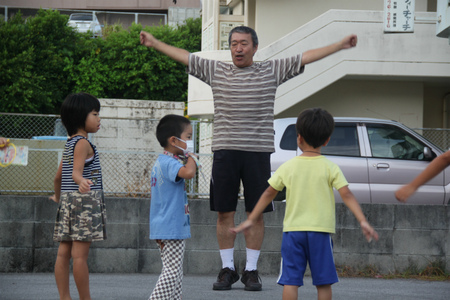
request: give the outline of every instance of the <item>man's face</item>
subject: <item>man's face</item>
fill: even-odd
[[[233,62],[237,67],[241,68],[251,66],[253,63],[253,56],[257,50],[257,46],[253,46],[252,37],[251,39],[251,34],[243,33],[238,33],[236,32],[232,34],[230,48]]]

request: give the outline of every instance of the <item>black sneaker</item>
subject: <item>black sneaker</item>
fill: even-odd
[[[241,280],[244,284],[245,286],[245,290],[250,291],[261,291],[262,289],[262,282],[257,270],[249,271],[244,270],[242,274]]]
[[[234,270],[229,269],[231,268],[223,268],[219,273],[217,280],[218,281],[213,284],[213,290],[229,290],[231,289],[231,285],[239,280],[239,276],[237,272]]]

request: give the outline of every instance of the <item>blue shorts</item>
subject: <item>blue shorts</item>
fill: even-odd
[[[313,281],[313,285],[326,285],[335,283],[339,281],[337,274],[333,256],[333,247],[330,233],[303,231],[294,231],[292,232],[283,232],[281,252],[282,258],[280,273],[277,283],[283,285],[303,286],[303,278],[308,262],[310,268]]]

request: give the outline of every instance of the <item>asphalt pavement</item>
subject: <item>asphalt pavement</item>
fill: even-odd
[[[338,300],[358,299],[383,300],[393,299],[398,300],[450,299],[450,281],[424,281],[412,279],[341,278],[340,282],[333,285],[333,299]],[[198,276],[194,275],[185,275],[183,281],[183,300],[210,300],[214,299],[227,300],[253,299],[258,300],[268,300],[281,299],[282,293],[282,287],[276,284],[277,276],[262,276],[263,290],[259,292],[244,291],[244,286],[240,281],[234,284],[231,291],[212,291],[212,285],[215,280],[213,275]],[[90,275],[91,297],[95,300],[109,300],[113,299],[130,300],[138,299],[147,300],[158,278],[157,274],[116,274],[94,273]],[[53,273],[0,273],[0,300],[32,300],[36,299],[55,300],[59,299]],[[317,299],[316,289],[312,284],[310,277],[306,277],[304,286],[299,289],[299,299]],[[79,299],[74,281],[71,276],[71,294],[73,300]]]

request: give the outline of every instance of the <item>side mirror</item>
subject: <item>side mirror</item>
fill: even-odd
[[[423,150],[424,156],[424,158],[427,160],[432,160],[433,156],[433,153],[430,148],[426,146],[426,148],[425,146]]]

